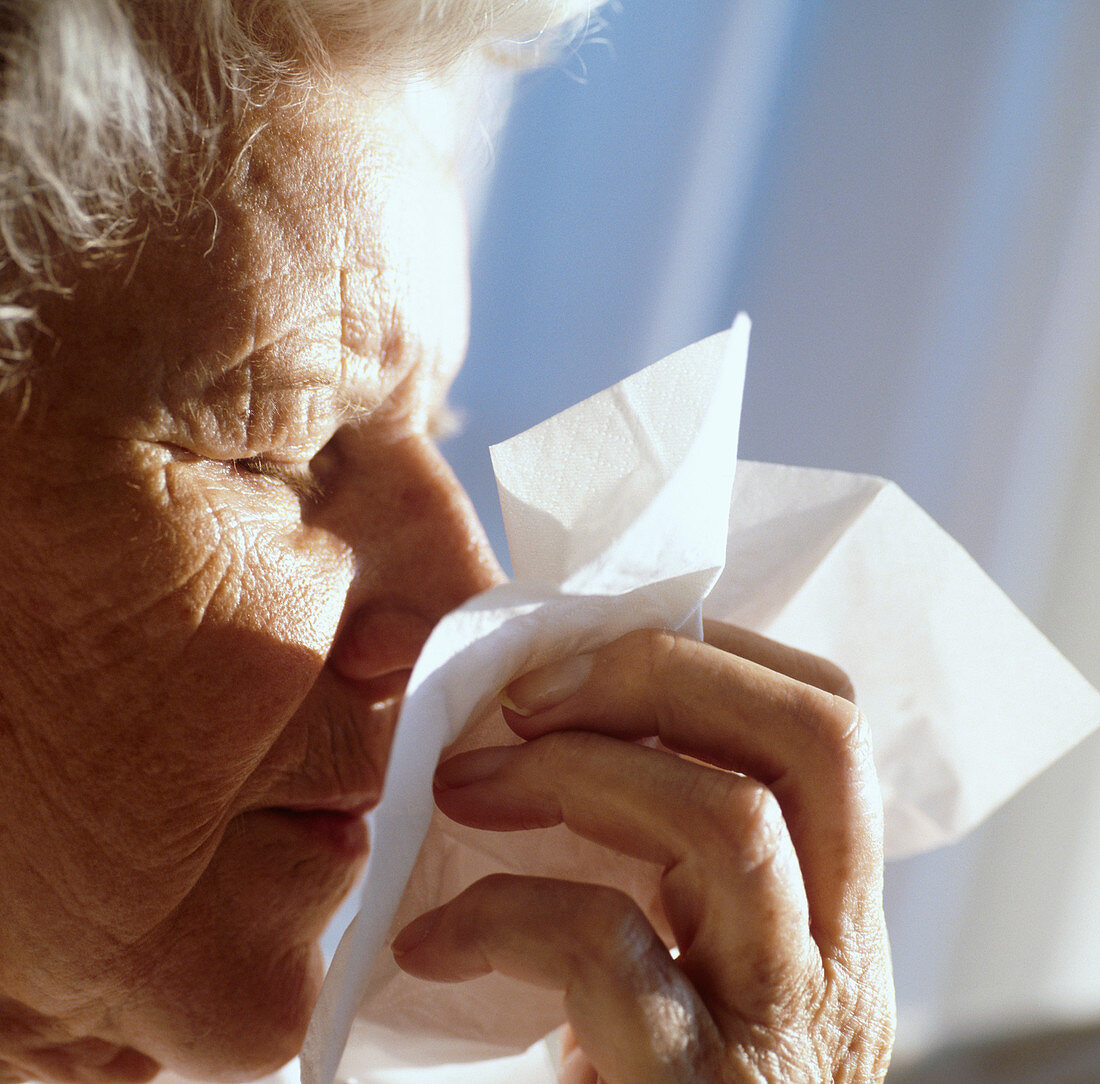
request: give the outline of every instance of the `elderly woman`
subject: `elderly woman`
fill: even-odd
[[[0,1081],[142,1081],[164,1067],[201,1080],[243,1081],[283,1064],[297,1052],[322,978],[318,937],[365,861],[364,813],[378,800],[402,685],[433,622],[501,577],[470,507],[432,442],[448,387],[463,357],[467,312],[465,233],[454,159],[473,119],[471,79],[498,38],[523,38],[587,10],[574,0],[9,0],[3,7],[3,358],[0,456]],[[436,788],[443,811],[485,830],[564,819],[590,837],[664,865],[663,906],[678,960],[627,896],[582,884],[498,877],[479,884],[396,940],[401,966],[428,979],[458,979],[490,966],[567,992],[571,1081],[880,1080],[892,1035],[892,998],[881,904],[880,810],[864,725],[828,664],[723,626],[711,627],[706,646],[645,630],[512,686],[525,743],[505,754],[474,752],[442,764]],[[631,740],[657,730],[673,755]]]

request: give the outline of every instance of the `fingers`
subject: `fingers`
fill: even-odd
[[[704,623],[704,641],[722,650],[759,664],[771,670],[855,703],[855,692],[849,676],[831,661],[745,629],[722,622],[706,619]]]
[[[808,908],[798,863],[775,798],[754,780],[694,764],[674,755],[591,733],[555,733],[521,746],[475,751],[449,759],[436,774],[436,802],[444,813],[464,824],[494,830],[524,829],[565,823],[575,832],[618,851],[663,866],[662,904],[681,953],[681,963],[722,1025],[786,999],[785,991],[801,987],[820,968],[820,958],[809,934]]]
[[[801,865],[814,935],[824,948],[861,933],[852,927],[852,918],[866,913],[860,902],[881,897],[881,809],[866,725],[852,702],[741,656],[657,630],[643,630],[623,637],[584,659],[565,662],[574,686],[567,689],[552,672],[529,675],[508,687],[518,705],[532,704],[540,710],[526,718],[507,713],[514,731],[528,739],[559,730],[590,730],[630,741],[655,735],[667,748],[724,769],[744,773],[766,785],[777,798]],[[788,670],[834,684],[836,676],[814,657],[786,653],[767,640],[711,625],[708,634],[722,642],[735,644]],[[550,707],[539,685],[551,688],[558,703]],[[649,804],[655,818],[663,813]]]
[[[599,1074],[582,1050],[578,1048],[563,1056],[559,1076],[559,1084],[600,1084]]]
[[[561,1030],[560,1037],[561,1064],[558,1084],[600,1084],[598,1073],[581,1048],[571,1027],[567,1023]]]
[[[565,824],[584,837],[663,867],[661,902],[682,953],[674,962],[638,908],[619,892],[594,886],[524,878],[490,877],[404,931],[394,946],[401,966],[426,978],[458,980],[494,970],[565,990],[567,1009],[585,1055],[572,1054],[564,1070],[569,1083],[807,1077],[833,1067],[857,1065],[855,1076],[878,1079],[886,1069],[892,1020],[888,960],[881,904],[881,810],[867,732],[845,676],[831,664],[741,630],[710,623],[704,644],[652,629],[632,633],[599,650],[523,676],[506,690],[518,710],[504,713],[525,744],[463,753],[439,765],[436,802],[449,816],[474,827],[507,830]]]
[[[417,976],[438,981],[458,981],[496,970],[522,980],[564,990],[567,1017],[596,1074],[610,1081],[644,1081],[660,1084],[718,1078],[710,1070],[722,1060],[724,1042],[702,1001],[631,899],[612,889],[566,882],[496,875],[479,881],[445,906],[420,918],[397,937],[393,947],[399,966]],[[572,1067],[578,1081],[596,1079],[579,1064]]]

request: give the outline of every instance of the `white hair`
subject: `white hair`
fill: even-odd
[[[171,178],[189,175],[194,190],[208,174],[221,125],[284,83],[302,84],[348,71],[363,79],[397,83],[420,76],[445,76],[472,55],[490,55],[493,50],[524,48],[537,60],[540,52],[582,29],[601,0],[0,0],[0,392],[16,384],[26,372],[37,291],[64,291],[62,267],[119,252],[136,238],[139,222],[152,211],[167,221],[187,213],[186,198]]]

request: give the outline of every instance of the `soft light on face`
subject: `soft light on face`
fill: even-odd
[[[316,939],[366,857],[360,813],[378,799],[395,716],[393,699],[434,621],[499,575],[467,502],[432,443],[432,425],[464,350],[466,321],[465,237],[461,204],[446,163],[398,100],[370,102],[333,91],[295,109],[275,100],[228,187],[213,197],[205,227],[184,238],[150,237],[135,265],[116,275],[86,274],[73,297],[47,311],[53,350],[34,381],[31,413],[0,444],[0,639],[6,650],[0,689],[0,992],[39,1020],[65,1022],[51,1043],[93,1036],[190,1074],[233,1080],[279,1065],[297,1051],[321,975]]]

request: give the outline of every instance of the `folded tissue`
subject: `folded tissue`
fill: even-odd
[[[659,626],[701,636],[701,614],[739,624],[835,660],[849,673],[871,727],[885,804],[887,856],[899,857],[957,839],[1100,723],[1100,696],[1022,615],[955,542],[893,484],[875,477],[743,462],[736,455],[750,321],[742,314],[730,331],[694,344],[491,450],[515,578],[468,601],[438,624],[419,656],[406,692],[381,802],[370,817],[372,845],[357,916],[344,935],[325,981],[302,1052],[304,1084],[370,1080],[380,1070],[500,1057],[522,1051],[562,1022],[562,995],[492,974],[465,984],[436,986],[397,970],[387,944],[403,925],[492,871],[525,873],[612,884],[630,893],[655,920],[659,870],[574,836],[565,828],[497,834],[460,827],[434,810],[430,781],[442,752],[516,742],[499,713],[499,692],[514,676],[560,657],[598,647],[634,628]]]

